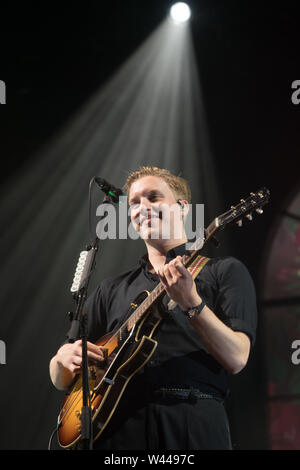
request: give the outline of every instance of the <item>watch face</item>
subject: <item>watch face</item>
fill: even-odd
[[[188,313],[188,316],[191,320],[195,315],[197,313],[199,313],[197,309],[193,308],[195,309],[191,309]]]
[[[202,311],[205,305],[203,301],[200,305],[193,308],[188,312],[188,316],[189,318],[193,318],[196,315],[200,315],[200,314]]]

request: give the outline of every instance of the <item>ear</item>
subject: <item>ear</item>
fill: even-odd
[[[184,200],[177,200],[177,203],[181,206],[181,210],[183,214],[184,218],[186,216],[189,211],[189,205],[188,201]]]

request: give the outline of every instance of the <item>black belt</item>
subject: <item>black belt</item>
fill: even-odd
[[[154,396],[164,398],[172,397],[184,400],[207,399],[214,399],[223,402],[224,398],[217,394],[205,393],[200,390],[196,389],[190,389],[168,388],[161,388],[153,391]]]

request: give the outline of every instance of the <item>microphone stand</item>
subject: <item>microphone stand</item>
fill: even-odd
[[[92,414],[90,397],[89,374],[87,348],[87,339],[88,335],[87,326],[87,317],[84,308],[88,292],[88,287],[92,272],[94,270],[96,263],[96,257],[99,246],[99,239],[97,236],[92,246],[88,246],[86,250],[88,253],[88,265],[85,274],[85,281],[78,291],[74,295],[77,305],[75,314],[70,313],[71,326],[67,336],[69,343],[73,343],[80,338],[82,341],[82,408],[80,417],[81,423],[81,434],[82,450],[92,450],[93,440]],[[111,203],[115,202],[110,195],[106,195],[104,198],[102,203]],[[100,220],[105,217],[103,215]]]
[[[90,272],[88,276],[87,281],[83,287],[80,290],[78,294],[74,295],[77,305],[75,315],[71,314],[71,326],[68,335],[68,340],[71,344],[80,338],[82,342],[82,406],[80,418],[81,422],[81,434],[82,450],[91,450],[93,441],[92,432],[92,416],[90,404],[89,370],[88,369],[87,340],[87,318],[84,311],[84,307],[87,297],[88,286],[92,270],[94,269],[96,256],[98,250],[99,240],[96,238],[92,247],[87,247],[87,251],[93,250],[92,255],[92,262],[90,266]]]

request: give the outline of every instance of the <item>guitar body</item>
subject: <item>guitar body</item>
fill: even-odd
[[[105,347],[107,352],[107,357],[104,364],[89,366],[89,376],[93,432],[93,440],[98,439],[111,419],[125,390],[127,385],[134,375],[149,361],[157,346],[157,342],[152,337],[162,318],[161,307],[152,306],[145,317],[131,329],[129,335],[125,338],[120,337],[120,330],[106,335],[95,344]],[[58,440],[61,447],[69,448],[75,445],[81,438],[82,381],[81,376],[79,376],[66,396],[58,420]]]

